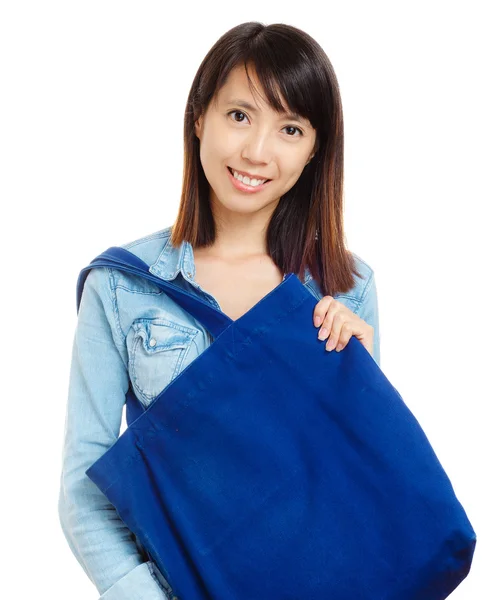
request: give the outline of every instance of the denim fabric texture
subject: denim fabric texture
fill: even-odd
[[[126,394],[130,382],[138,400],[145,408],[184,369],[212,343],[212,337],[203,326],[149,280],[105,266],[91,270],[85,283],[73,342],[65,425],[58,511],[62,529],[72,552],[104,600],[174,600],[173,590],[146,554],[133,533],[126,527],[113,506],[84,472],[119,438]],[[163,280],[170,281],[205,300],[220,310],[219,302],[195,282],[195,267],[192,246],[186,241],[177,249],[170,244],[171,226],[121,246],[151,265],[149,271]],[[373,269],[354,253],[357,267],[363,278],[356,277],[355,286],[347,293],[333,296],[374,328],[374,360],[380,366],[380,340],[377,293]],[[318,300],[324,296],[307,269],[303,283]]]

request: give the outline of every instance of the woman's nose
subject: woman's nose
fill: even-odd
[[[272,159],[273,150],[272,145],[272,141],[268,132],[262,132],[253,130],[246,138],[242,154],[242,158],[243,158],[257,165],[269,164]]]

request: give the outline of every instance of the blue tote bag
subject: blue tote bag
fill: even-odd
[[[312,318],[316,300],[294,273],[286,274],[283,281],[239,319],[233,320],[213,306],[182,289],[151,274],[148,265],[126,249],[111,246],[80,272],[77,288],[77,311],[86,277],[92,268],[109,267],[148,278],[204,326],[215,340],[167,386],[144,410],[129,386],[126,401],[127,429],[85,473],[111,502],[180,600],[440,600],[446,598],[469,573],[476,542],[476,534],[421,426],[363,345],[353,336],[342,352],[327,353],[318,340]]]

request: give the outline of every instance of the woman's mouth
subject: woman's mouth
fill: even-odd
[[[246,183],[234,175],[234,170],[228,166],[227,169],[229,173],[229,177],[234,186],[237,190],[250,193],[254,193],[260,191],[264,189],[270,184],[272,180],[270,179],[263,181],[263,183],[258,183],[262,180],[251,179],[250,182]],[[249,179],[244,177],[245,181]]]

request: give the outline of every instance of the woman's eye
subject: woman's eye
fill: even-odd
[[[246,116],[243,112],[237,110],[233,110],[228,113],[228,115],[235,114]],[[241,122],[243,121],[236,120],[235,118],[236,122]]]
[[[304,135],[303,134],[302,130],[294,126],[287,126],[284,128],[288,129],[292,129],[299,132],[300,136]],[[295,137],[293,134],[291,137]]]
[[[301,137],[303,135],[303,131],[301,129],[294,126],[287,126],[283,129],[291,129],[296,131],[300,133],[299,134]],[[228,113],[229,116],[234,114],[239,115],[243,115],[243,117],[246,117],[245,113],[241,111],[237,110],[233,110]],[[235,118],[235,122],[239,123],[243,122],[243,119],[239,120]],[[298,137],[292,134],[291,133],[290,137]]]

